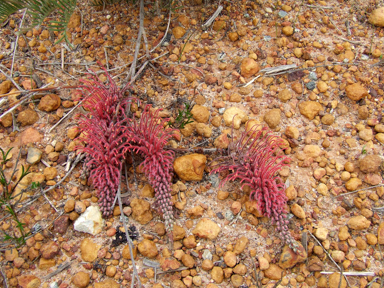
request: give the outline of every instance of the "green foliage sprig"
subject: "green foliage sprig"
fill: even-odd
[[[191,121],[193,114],[192,116],[191,110],[192,108],[190,103],[185,103],[184,106],[185,106],[183,110],[178,109],[178,115],[175,119],[175,121],[173,124],[170,120],[168,123],[168,125],[173,127],[177,129],[184,129],[187,124],[193,123],[192,119]]]
[[[15,204],[11,204],[15,198],[20,197],[22,192],[13,196],[15,189],[22,179],[29,174],[29,166],[26,170],[22,164],[21,168],[21,174],[19,178],[16,183],[12,183],[12,179],[19,169],[16,168],[20,157],[20,152],[17,159],[15,167],[11,175],[8,180],[4,173],[3,166],[11,159],[7,157],[13,148],[8,149],[6,152],[0,147],[1,156],[0,163],[0,182],[3,191],[0,195],[0,207],[10,216],[10,227],[12,227],[12,221],[14,221],[16,227],[18,232],[14,231],[11,233],[7,233],[6,231],[2,231],[4,235],[0,239],[4,244],[4,246],[9,247],[13,245],[19,246],[25,244],[26,238],[29,234],[24,229],[25,224],[20,221],[14,209]],[[35,186],[36,186],[36,183],[31,183]]]
[[[30,30],[35,27],[42,24],[44,20],[48,17],[58,16],[58,20],[50,20],[48,24],[48,29],[54,32],[57,32],[62,34],[59,40],[55,44],[64,40],[69,43],[67,36],[68,23],[76,7],[77,0],[4,0],[0,2],[0,22],[6,21],[7,17],[16,12],[23,9],[27,9],[27,15],[31,16],[32,22],[28,27],[24,28],[19,32],[24,32]],[[52,15],[55,11],[56,15]]]

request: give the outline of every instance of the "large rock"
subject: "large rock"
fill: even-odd
[[[138,249],[140,253],[144,256],[148,258],[154,258],[158,255],[158,251],[155,243],[152,241],[148,239],[144,239],[143,241],[138,244]]]
[[[307,267],[308,271],[313,272],[323,271],[324,267],[324,263],[316,256],[313,256],[309,259]]]
[[[83,214],[75,221],[74,226],[74,230],[95,235],[101,232],[104,227],[104,219],[103,221],[102,215],[98,206],[89,206]]]
[[[12,126],[13,122],[13,118],[11,113],[9,113],[7,114],[0,119],[0,123],[6,128]]]
[[[130,205],[132,209],[132,214],[133,218],[141,224],[144,225],[151,221],[153,217],[150,207],[150,203],[142,199],[141,199],[136,198],[132,200]]]
[[[284,269],[292,268],[293,267],[298,263],[302,262],[307,259],[307,254],[303,246],[298,242],[296,242],[298,246],[297,251],[298,252],[295,252],[287,245],[284,246],[282,253],[280,257],[279,266]]]
[[[12,82],[8,80],[4,81],[0,84],[0,94],[4,94],[9,92],[10,91],[12,86]]]
[[[186,30],[182,27],[178,26],[174,28],[173,27],[172,33],[173,31],[173,34],[176,39],[181,39],[179,38],[183,37],[186,32]]]
[[[191,111],[191,115],[192,114],[195,121],[199,123],[207,123],[210,115],[208,108],[204,106],[198,105],[194,105],[194,106]]]
[[[36,288],[40,287],[41,281],[39,278],[33,275],[23,275],[18,277],[17,278],[17,287],[24,288]]]
[[[92,262],[97,258],[98,252],[101,247],[101,245],[94,243],[91,239],[87,238],[86,238],[81,242],[80,247],[81,257],[83,261],[90,262]]]
[[[354,83],[354,84],[346,86],[346,89],[345,87],[347,97],[354,101],[358,101],[368,95],[368,90],[359,83]]]
[[[362,172],[367,173],[374,173],[378,171],[380,166],[382,162],[380,156],[376,155],[368,155],[363,158],[359,160],[359,167]]]
[[[264,272],[264,275],[268,278],[272,280],[280,280],[283,276],[283,272],[284,270],[277,265],[275,264],[270,264],[268,270],[267,268]]]
[[[56,260],[54,259],[48,259],[40,258],[38,267],[40,268],[38,269],[44,270],[48,269],[56,265]]]
[[[20,145],[25,145],[31,143],[40,142],[43,137],[37,130],[31,127],[22,132],[20,135]]]
[[[369,23],[370,23],[373,25],[381,27],[384,27],[384,7],[379,7],[381,8],[378,8],[373,11],[372,12],[368,19]]]
[[[258,63],[254,60],[250,58],[246,58],[242,61],[240,69],[242,71],[240,72],[243,77],[250,77],[259,72],[260,68]]]
[[[352,178],[346,182],[345,186],[348,191],[353,191],[357,189],[358,187],[362,185],[362,180],[358,178]]]
[[[332,288],[346,288],[347,286],[347,284],[345,279],[342,275],[342,277],[340,277],[340,273],[335,272],[329,276],[329,287]],[[341,284],[340,282],[341,279]]]
[[[279,92],[278,96],[279,100],[285,103],[286,102],[292,98],[292,94],[291,94],[290,90],[286,89],[283,89],[283,90]]]
[[[367,129],[363,129],[360,131],[359,132],[359,138],[365,141],[369,141],[373,140],[373,133],[372,129],[368,128]]]
[[[14,248],[12,249],[5,250],[4,254],[5,258],[5,260],[11,262],[15,260],[18,256],[18,251]]]
[[[370,226],[371,222],[363,216],[361,215],[357,216],[355,216],[349,219],[349,220],[347,223],[347,224],[350,229],[357,230],[362,230],[366,229]]]
[[[75,286],[79,288],[83,288],[87,287],[90,281],[90,277],[88,273],[81,271],[77,273],[72,277],[72,282]]]
[[[41,256],[45,259],[53,259],[60,251],[59,245],[55,242],[54,241],[50,241],[44,244],[43,244],[40,250]]]
[[[306,145],[303,150],[303,151],[307,157],[315,158],[321,155],[322,151],[320,147],[317,145]]]
[[[235,254],[241,254],[245,249],[249,241],[247,237],[245,236],[243,236],[237,240],[233,251],[234,251]]]
[[[306,217],[306,216],[305,212],[301,206],[296,203],[295,202],[292,206],[291,204],[291,210],[292,214],[294,214],[297,218],[301,219],[305,219]]]
[[[69,20],[67,27],[70,28],[75,28],[80,27],[81,23],[81,15],[78,13],[73,13]]]
[[[225,122],[226,126],[230,126],[231,127],[233,126],[234,129],[239,129],[242,123],[246,123],[244,122],[248,121],[248,117],[246,113],[242,110],[239,108],[235,107],[231,107],[227,109],[226,109],[223,115],[223,118]]]
[[[310,120],[314,119],[315,116],[318,115],[319,112],[323,110],[323,108],[321,104],[315,101],[304,101],[299,104],[299,109],[301,114]]]
[[[274,129],[279,125],[281,118],[281,110],[279,109],[273,109],[269,111],[264,115],[264,121],[266,122],[270,129]]]
[[[222,283],[222,282],[224,278],[224,273],[222,268],[218,266],[214,266],[211,272],[211,277],[215,282],[219,284]]]
[[[21,126],[25,126],[35,124],[39,119],[38,113],[33,110],[28,108],[29,109],[24,110],[19,113],[17,118],[17,122],[21,123]]]
[[[48,94],[41,99],[40,102],[38,106],[39,110],[41,110],[47,112],[53,111],[58,109],[59,108],[61,104],[61,100],[59,96],[55,94]]]
[[[202,154],[193,153],[188,155],[182,156],[175,159],[173,166],[176,173],[181,179],[188,181],[198,181],[202,180],[204,171],[206,164],[206,156]]]
[[[41,159],[42,155],[42,151],[37,148],[30,147],[29,149],[28,147],[27,158],[27,163],[31,164],[32,165],[38,163]]]
[[[205,218],[204,218],[202,219],[201,219],[192,232],[195,236],[197,236],[201,238],[206,238],[210,240],[216,239],[219,233],[220,233],[221,229],[216,223],[209,219]]]
[[[69,215],[63,215],[59,217],[59,218],[54,221],[54,226],[53,224],[54,230],[54,232],[61,234],[59,235],[64,235],[66,232],[70,223],[70,219]]]
[[[377,233],[378,243],[380,244],[384,244],[384,222],[383,222],[381,223],[380,223]]]

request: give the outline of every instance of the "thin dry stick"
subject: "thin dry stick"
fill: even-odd
[[[140,278],[137,271],[135,261],[133,255],[133,244],[132,240],[129,235],[126,220],[124,213],[122,213],[122,220],[125,233],[129,248],[133,269],[133,275],[131,285],[131,287],[134,287],[135,277],[139,283],[139,287],[141,287],[141,283]],[[117,194],[119,205],[120,211],[123,212],[122,202],[121,197],[121,169],[120,171],[120,177],[118,189]]]
[[[379,185],[371,186],[369,187],[356,190],[346,193],[344,193],[337,196],[344,196],[356,193],[360,191],[371,189],[379,187],[384,186],[384,184],[377,184]]]
[[[166,270],[168,271],[163,271],[156,273],[159,274],[163,274],[175,272],[181,271],[189,269],[188,267],[179,267],[181,268]]]
[[[0,269],[1,276],[2,274],[3,280],[4,288],[8,288],[7,279],[5,273],[3,271],[2,266]]]
[[[21,91],[24,91],[14,80],[13,78],[7,75],[4,71],[0,69],[0,72],[4,75],[5,75],[6,78],[13,83],[15,87]],[[5,95],[7,94],[3,94],[1,95]]]
[[[41,190],[41,195],[45,198],[50,205],[56,212],[57,214],[59,212],[50,200],[47,195],[42,193],[42,192]]]
[[[149,62],[150,61],[146,61],[141,67],[134,77],[133,76],[130,82],[130,85],[132,85],[135,81],[137,78],[141,73],[146,66]]]
[[[305,6],[310,7],[308,8],[312,8],[327,9],[332,9],[335,7],[326,6],[322,6],[310,5],[306,4]]]
[[[348,271],[350,272],[346,271],[348,272],[344,272],[342,273],[346,276],[364,276],[362,277],[369,276],[375,276],[375,273],[373,272],[362,272]],[[329,275],[334,273],[336,272],[326,271],[321,271],[320,273],[324,275]]]
[[[144,18],[144,4],[143,0],[140,0],[140,20],[138,38],[136,41],[135,53],[134,54],[134,59],[131,66],[131,82],[133,82],[133,78],[135,74],[136,70],[136,69],[138,54],[139,53],[141,40],[143,29],[142,27],[145,25],[143,24]]]
[[[22,88],[21,91],[17,91],[3,94],[0,94],[0,98],[23,93],[40,92],[42,92],[52,90],[57,90],[57,91],[61,89],[70,89],[79,88],[76,86],[69,86],[53,87],[45,88],[50,85],[52,84],[47,84],[40,88],[24,91]],[[0,71],[1,73],[1,68]]]
[[[218,16],[222,10],[223,8],[223,6],[219,5],[218,7],[212,16],[202,25],[202,29],[205,30],[209,27]]]
[[[167,27],[164,35],[161,41],[152,49],[151,50],[150,52],[152,52],[158,47],[162,44],[167,35],[169,29],[171,17],[171,11],[170,9],[169,16]]]
[[[107,52],[107,48],[105,46],[104,48],[105,57],[106,61],[106,65],[107,69],[109,69],[108,56]]]
[[[203,77],[204,75],[204,73],[200,70],[194,67],[192,67],[188,65],[180,63],[176,64],[179,65],[192,69],[193,69],[197,71],[202,74]]]
[[[11,68],[10,73],[10,77],[12,78],[14,62],[15,58],[15,56],[17,48],[18,41],[20,34],[20,33],[17,33],[17,35],[14,49],[13,54]],[[23,14],[21,22],[19,28],[19,32],[21,31],[22,26],[27,9],[26,8]]]
[[[56,124],[49,129],[48,133],[49,133],[55,128],[68,116],[78,107],[81,105],[84,100],[81,100],[78,104],[65,114]],[[87,97],[88,99],[88,96]]]
[[[52,277],[58,274],[62,271],[68,268],[72,263],[73,262],[67,262],[60,264],[57,269],[57,270],[49,274],[44,278],[47,280],[48,280]]]
[[[150,58],[150,52],[148,48],[148,43],[144,27],[141,29],[143,29],[142,34],[145,46],[146,54],[148,61]]]
[[[61,68],[64,72],[64,48],[62,45],[61,50]]]
[[[257,76],[247,83],[246,83],[242,85],[238,85],[238,87],[246,87],[250,85],[251,84],[260,77],[262,76],[260,75]]]
[[[336,38],[337,38],[344,41],[352,43],[353,44],[366,46],[364,44],[359,42],[346,39],[345,38],[336,36]]]
[[[5,112],[1,115],[0,114],[0,119],[6,115],[10,113],[16,109],[22,104],[28,100],[35,95],[37,94],[35,93],[30,94],[32,95],[26,96],[25,97],[25,98],[19,101],[21,102],[18,103],[14,106]],[[51,84],[46,84],[48,85],[43,86],[43,88],[49,85]]]
[[[339,270],[341,273],[342,271],[342,269],[340,267],[331,256],[328,252],[318,240],[309,230],[308,232],[311,236],[318,244],[318,245],[322,247],[324,252],[326,253],[329,258],[336,266]],[[344,277],[349,287],[351,287],[351,286],[345,274]]]

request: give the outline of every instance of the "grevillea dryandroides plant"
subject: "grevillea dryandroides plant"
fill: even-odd
[[[248,131],[243,132],[238,140],[230,142],[228,149],[228,155],[218,157],[214,161],[219,163],[214,165],[211,173],[229,172],[221,182],[221,187],[225,182],[239,180],[242,185],[241,187],[250,186],[250,200],[256,200],[261,213],[271,219],[273,224],[277,224],[277,230],[281,235],[284,241],[296,252],[297,246],[296,242],[292,237],[289,231],[285,208],[287,200],[285,193],[285,185],[276,172],[285,166],[288,166],[291,159],[283,154],[280,147],[282,147],[283,141],[280,137],[273,135],[272,132],[265,127],[255,125]]]
[[[110,215],[113,210],[113,205],[120,179],[122,164],[128,151],[134,151],[145,159],[141,164],[148,179],[155,191],[156,203],[163,214],[168,233],[172,230],[173,220],[170,186],[172,177],[174,152],[163,149],[172,134],[173,129],[164,128],[167,119],[162,119],[158,116],[158,112],[151,112],[150,106],[146,106],[139,119],[127,116],[132,99],[125,97],[124,93],[127,88],[119,89],[105,70],[109,80],[108,86],[101,83],[98,78],[91,76],[91,80],[83,80],[84,85],[79,87],[89,95],[82,106],[90,112],[81,118],[79,125],[83,135],[82,140],[86,143],[86,147],[77,147],[88,154],[87,164],[93,184],[98,192],[99,204],[104,216]]]
[[[173,226],[173,212],[171,198],[171,181],[173,173],[173,165],[174,155],[173,151],[165,150],[164,147],[172,135],[173,129],[168,128],[164,128],[167,119],[160,119],[158,116],[159,110],[152,113],[149,106],[147,104],[139,120],[133,119],[127,130],[126,136],[130,140],[129,145],[129,149],[131,149],[143,157],[145,159],[141,164],[150,184],[155,189],[156,205],[163,213],[166,229],[169,233]]]
[[[97,77],[93,76],[88,80],[82,80],[83,85],[79,86],[86,95],[83,106],[89,112],[81,117],[79,123],[80,130],[83,132],[81,140],[86,143],[86,147],[76,147],[87,154],[86,164],[90,172],[90,177],[94,186],[97,190],[97,195],[99,199],[99,205],[104,217],[110,215],[113,210],[112,206],[114,202],[120,179],[120,173],[126,152],[128,151],[128,144],[126,134],[128,119],[126,112],[130,103],[130,99],[124,97],[124,93],[127,88],[123,89],[118,88],[108,73],[106,72],[109,81],[108,85],[104,85]]]

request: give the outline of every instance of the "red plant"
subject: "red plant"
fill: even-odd
[[[106,71],[110,83],[106,86],[95,77],[91,80],[82,81],[86,84],[79,87],[90,95],[84,101],[83,107],[90,112],[80,120],[80,128],[84,136],[80,139],[88,144],[84,147],[77,147],[88,154],[88,160],[87,165],[90,170],[90,176],[97,191],[99,199],[99,204],[104,216],[110,215],[113,210],[113,205],[120,180],[122,164],[127,151],[134,151],[142,156],[144,160],[141,164],[144,168],[145,173],[155,191],[157,205],[160,209],[164,216],[166,227],[168,232],[172,231],[173,218],[170,188],[172,176],[174,152],[163,149],[170,137],[173,130],[169,128],[163,129],[166,120],[161,120],[158,116],[158,112],[152,113],[147,105],[139,120],[128,118],[127,113],[131,99],[124,98],[124,92],[127,87],[121,90],[117,87]]]
[[[141,164],[150,184],[155,190],[156,204],[160,209],[163,214],[167,231],[170,232],[173,226],[173,214],[171,198],[170,187],[172,177],[174,152],[169,150],[165,150],[164,147],[172,135],[173,129],[167,128],[163,128],[167,119],[159,119],[158,114],[159,110],[153,113],[150,110],[150,106],[147,104],[139,120],[133,119],[127,129],[126,135],[129,140],[128,147],[143,157],[145,159]]]
[[[220,162],[214,165],[211,173],[227,172],[229,169],[229,174],[220,182],[221,187],[225,182],[239,180],[243,187],[248,185],[251,189],[250,196],[250,200],[256,200],[261,213],[269,218],[277,225],[277,229],[281,234],[286,243],[292,248],[296,249],[296,244],[289,232],[285,208],[287,200],[285,193],[285,184],[275,173],[284,166],[288,166],[291,159],[283,154],[281,154],[282,139],[273,135],[271,131],[266,128],[254,125],[249,132],[245,131],[236,142],[231,142],[228,148],[228,155],[216,158],[214,161]]]
[[[76,148],[87,153],[87,166],[90,171],[90,176],[94,186],[97,190],[97,195],[99,199],[99,205],[104,216],[110,215],[113,210],[112,206],[114,202],[120,179],[120,173],[125,154],[128,149],[127,139],[125,133],[127,129],[128,119],[126,112],[129,106],[130,100],[124,97],[124,92],[128,86],[124,89],[119,89],[111,78],[107,72],[106,73],[109,79],[109,85],[107,86],[100,82],[99,79],[93,76],[91,80],[81,80],[84,84],[79,87],[88,94],[84,100],[83,107],[90,112],[82,117],[79,122],[80,129],[83,133],[81,139],[88,145]]]

